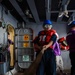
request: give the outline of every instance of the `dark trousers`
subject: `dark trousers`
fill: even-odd
[[[70,55],[71,65],[71,75],[75,75],[75,52],[70,52],[69,57]]]
[[[7,60],[9,63],[9,67],[10,69],[10,64],[11,58],[10,53],[11,52],[7,51]]]
[[[55,57],[54,53],[52,49],[47,49],[44,53],[40,63],[37,70],[36,75],[44,75],[46,72],[46,75],[56,75],[56,64]],[[37,53],[38,55],[38,52]]]

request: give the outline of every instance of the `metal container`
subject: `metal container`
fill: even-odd
[[[17,42],[15,44],[17,45],[15,45],[17,49],[17,56],[18,64],[20,68],[28,68],[33,61],[34,59],[34,53],[32,41],[33,39],[33,31],[29,28],[20,28],[22,29],[17,29],[16,32],[17,35],[15,41]]]

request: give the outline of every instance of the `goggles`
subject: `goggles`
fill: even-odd
[[[52,25],[46,24],[42,27],[47,28],[52,28]]]

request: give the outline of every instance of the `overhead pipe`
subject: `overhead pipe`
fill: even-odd
[[[45,7],[46,15],[46,19],[48,19],[49,21],[50,17],[51,13],[50,14],[51,8],[51,0],[45,0]]]
[[[54,11],[50,11],[50,13],[58,13],[60,12],[56,10]],[[75,12],[75,10],[68,10],[68,12]]]
[[[50,10],[50,2],[51,1],[47,0],[47,11],[49,14]]]
[[[70,0],[69,0],[67,1],[66,1],[65,5],[66,3],[67,7],[70,2]]]

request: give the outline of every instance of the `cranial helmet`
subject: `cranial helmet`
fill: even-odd
[[[43,24],[44,25],[48,24],[51,25],[52,25],[52,22],[49,20],[45,20]]]
[[[75,27],[75,21],[73,21],[70,25],[71,27]]]
[[[75,25],[75,21],[74,20],[71,24]]]
[[[43,27],[49,29],[53,28],[52,27],[52,22],[49,20],[45,20],[43,24]]]

